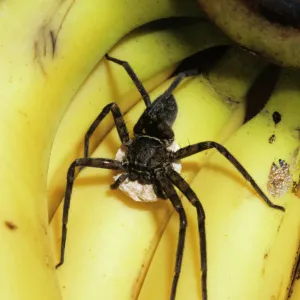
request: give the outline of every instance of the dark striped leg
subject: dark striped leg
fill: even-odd
[[[174,159],[177,160],[190,156],[202,151],[214,148],[228,160],[233,164],[233,165],[251,185],[264,201],[269,207],[283,211],[285,211],[285,208],[281,206],[273,204],[268,198],[265,194],[246,170],[237,160],[226,148],[219,144],[215,142],[209,141],[205,141],[207,142],[202,142],[185,147],[180,149],[176,151],[174,155]]]
[[[110,185],[111,189],[118,189],[118,188],[128,177],[129,176],[128,173],[125,173],[121,174],[113,184]]]
[[[121,112],[120,109],[116,103],[110,103],[104,107],[102,111],[97,117],[88,130],[85,136],[84,141],[84,156],[86,159],[89,155],[89,142],[92,135],[100,123],[111,110],[114,120],[120,139],[121,140],[123,144],[127,144],[130,140],[127,128],[126,126]]]
[[[170,296],[170,300],[175,300],[177,287],[180,274],[181,270],[183,256],[185,240],[186,230],[187,224],[187,220],[185,212],[181,202],[171,182],[167,178],[164,174],[160,173],[161,174],[156,174],[157,181],[160,188],[166,195],[170,200],[173,206],[179,215],[180,220],[179,235],[177,248],[176,259],[174,274],[172,285],[171,295]]]
[[[107,54],[105,56],[106,59],[111,61],[122,66],[126,71],[134,83],[141,95],[147,108],[148,107],[151,105],[151,101],[149,95],[144,87],[142,83],[135,73],[131,67],[128,62],[117,59],[112,57]]]
[[[170,97],[173,92],[178,86],[181,82],[182,80],[188,77],[194,76],[200,73],[199,72],[198,70],[187,70],[189,71],[185,71],[178,74],[177,76],[166,91],[160,96],[161,98],[165,99],[169,97]]]
[[[208,300],[207,291],[207,245],[206,241],[205,220],[205,213],[203,207],[200,202],[197,196],[185,180],[175,171],[170,167],[167,172],[168,177],[171,181],[188,199],[191,203],[197,210],[198,226],[199,239],[200,247],[201,269],[202,273],[202,300]]]
[[[70,203],[73,186],[75,169],[77,167],[87,167],[100,168],[116,170],[122,170],[123,168],[120,162],[115,160],[110,159],[96,158],[81,158],[75,160],[70,166],[68,170],[67,177],[67,184],[65,194],[63,210],[62,223],[61,251],[60,256],[60,260],[56,267],[57,268],[63,264],[64,260],[65,249],[67,234],[67,227]]]

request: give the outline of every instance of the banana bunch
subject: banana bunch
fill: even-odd
[[[178,220],[168,200],[149,205],[134,202],[118,190],[109,190],[115,173],[102,169],[83,169],[76,179],[72,196],[65,263],[58,269],[54,267],[59,260],[62,208],[65,186],[65,178],[69,165],[75,158],[83,156],[83,139],[86,131],[105,104],[116,101],[124,114],[127,127],[131,130],[145,107],[134,84],[122,67],[102,58],[108,52],[112,56],[129,62],[150,93],[152,101],[165,91],[174,78],[168,79],[183,59],[205,48],[230,43],[214,26],[199,18],[200,14],[195,1],[164,0],[120,1],[28,0],[23,3],[13,0],[0,2],[0,56],[1,66],[0,137],[2,141],[0,214],[2,225],[0,244],[0,299],[14,300],[111,299],[169,299],[175,260]],[[298,196],[291,192],[292,181],[299,181],[298,166],[298,103],[299,75],[298,71],[285,71],[266,108],[255,118],[241,127],[245,114],[247,93],[266,65],[260,58],[232,48],[208,73],[185,79],[173,92],[180,109],[174,127],[177,143],[182,147],[191,143],[212,140],[222,143],[235,155],[275,203],[286,207],[285,213],[271,209],[263,202],[225,160],[211,150],[184,159],[182,175],[199,196],[207,215],[208,299],[284,299],[298,248],[299,209]],[[182,196],[189,220],[189,229],[176,299],[201,299],[202,293],[198,236],[195,212]],[[91,157],[114,158],[120,145],[112,118],[107,117],[93,136],[90,149]],[[181,25],[171,28],[134,29],[152,21],[175,17]],[[181,16],[190,21],[181,24]]]
[[[69,219],[65,262],[57,271],[63,299],[97,299],[101,298],[110,299],[137,299],[143,284],[144,279],[158,244],[172,214],[173,210],[169,201],[161,201],[150,205],[135,202],[118,190],[110,190],[109,186],[113,181],[113,174],[110,170],[85,168],[79,174],[74,184]],[[265,64],[257,57],[235,49],[229,51],[208,74],[195,76],[184,80],[174,93],[178,106],[178,116],[174,125],[174,130],[176,134],[176,142],[183,146],[189,143],[212,139],[223,142],[243,123],[246,105],[245,101],[248,90],[264,68]],[[90,157],[114,158],[121,143],[114,127],[103,139]],[[208,157],[207,153],[201,153],[183,160],[183,176],[187,182],[191,182]],[[62,208],[62,204],[55,214],[51,224],[54,251],[59,261]],[[130,131],[145,108],[144,102],[140,101],[124,116],[127,127]],[[170,84],[175,79],[169,79],[157,87],[150,95],[151,99],[156,99]],[[154,291],[149,292],[149,297],[153,299],[163,299],[168,298],[169,294],[165,295],[163,290],[157,290],[157,297]]]
[[[223,144],[247,170],[273,203],[286,207],[286,213],[270,208],[228,160],[218,152],[213,154],[194,179],[191,185],[204,206],[206,217],[208,264],[208,299],[217,300],[221,299],[246,300],[287,299],[288,290],[299,247],[300,207],[299,196],[293,192],[293,182],[299,182],[299,151],[300,75],[299,71],[283,71],[272,95],[264,109],[254,118],[242,126]],[[153,259],[140,294],[139,299],[159,299],[163,290],[164,300],[169,292],[173,268],[172,263],[175,256],[175,243],[178,218],[174,215],[167,227]],[[201,286],[198,279],[201,274],[198,267],[199,263],[196,214],[194,208],[186,204],[189,223],[181,281],[178,288],[178,299],[185,299],[189,290],[188,299],[201,299]]]

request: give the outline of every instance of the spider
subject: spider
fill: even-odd
[[[172,127],[177,115],[178,110],[175,98],[172,94],[174,90],[184,78],[198,74],[198,70],[190,70],[179,73],[164,93],[159,96],[155,101],[151,102],[149,95],[128,62],[111,57],[106,53],[106,59],[123,66],[139,91],[145,104],[146,108],[134,126],[134,137],[130,138],[121,112],[116,102],[106,105],[87,131],[84,141],[84,157],[76,159],[70,166],[67,173],[67,182],[63,209],[62,224],[62,231],[60,260],[56,267],[60,267],[64,263],[68,217],[75,172],[76,167],[88,167],[118,170],[123,172],[110,187],[116,190],[125,180],[136,181],[142,184],[151,184],[157,195],[158,199],[169,199],[178,215],[180,222],[175,267],[170,296],[170,300],[175,300],[177,287],[181,269],[187,224],[186,214],[181,201],[175,189],[176,186],[196,209],[197,213],[201,264],[200,269],[202,273],[202,300],[208,300],[207,289],[207,253],[204,209],[196,194],[179,173],[174,170],[172,163],[205,150],[214,148],[231,162],[234,166],[251,185],[269,207],[280,210],[285,211],[283,207],[273,204],[259,187],[247,171],[228,150],[218,143],[211,141],[201,142],[172,151],[168,148],[174,141],[174,134]],[[122,144],[126,149],[125,155],[121,161],[105,158],[89,158],[89,142],[94,130],[111,111]]]

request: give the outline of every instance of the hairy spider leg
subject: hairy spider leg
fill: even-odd
[[[259,195],[269,207],[283,211],[285,211],[285,208],[281,206],[273,204],[257,184],[251,176],[246,170],[230,152],[226,148],[219,144],[215,142],[211,141],[205,141],[207,142],[202,142],[185,147],[180,149],[175,152],[174,157],[175,161],[195,154],[202,151],[214,148],[221,154],[229,161],[230,161],[235,168],[241,173],[245,180],[247,180]]]
[[[124,173],[120,175],[113,184],[110,185],[111,189],[118,189],[121,184],[128,178],[129,174],[128,173]]]
[[[94,121],[88,130],[85,136],[84,141],[84,156],[86,159],[89,155],[89,145],[90,139],[92,135],[100,123],[111,110],[113,116],[116,127],[121,141],[125,145],[129,143],[130,139],[128,131],[120,109],[117,103],[113,102],[105,106],[101,112]]]
[[[186,181],[172,168],[168,168],[167,173],[168,177],[171,181],[187,198],[190,202],[196,209],[197,213],[198,225],[199,240],[201,265],[202,277],[202,300],[208,300],[207,291],[207,248],[206,241],[205,218],[205,214],[204,209],[202,205],[197,196]]]
[[[188,77],[194,76],[200,73],[199,72],[197,69],[194,69],[190,70],[184,71],[178,74],[177,76],[166,91],[160,96],[165,99],[169,97],[178,86],[181,82],[184,79]]]
[[[163,172],[157,172],[156,177],[159,186],[164,192],[171,202],[174,208],[178,214],[180,219],[179,234],[178,242],[177,247],[176,260],[171,293],[170,300],[175,300],[177,287],[180,274],[181,270],[183,256],[185,241],[186,232],[187,224],[187,219],[186,214],[180,199],[175,189],[170,181],[167,177]]]
[[[115,63],[122,66],[126,71],[134,83],[142,97],[147,108],[148,107],[151,105],[151,101],[150,97],[148,93],[144,87],[141,81],[137,76],[130,65],[127,61],[120,60],[112,57],[107,54],[105,56],[106,59]]]
[[[61,247],[60,256],[60,260],[56,267],[57,268],[63,264],[64,262],[65,249],[67,234],[67,226],[69,213],[70,203],[72,192],[74,180],[75,168],[78,167],[87,167],[100,168],[116,170],[123,170],[122,163],[116,160],[101,158],[79,158],[74,161],[70,166],[68,170],[67,177],[67,183],[65,195],[63,208],[62,225]]]
[[[142,134],[146,124],[150,121],[156,120],[157,128],[158,132],[164,132],[165,137],[162,137],[166,139],[173,140],[174,138],[174,133],[171,127],[174,121],[175,121],[176,115],[172,115],[175,117],[169,120],[170,116],[167,114],[163,114],[165,108],[169,108],[174,101],[177,110],[177,107],[175,99],[172,95],[173,91],[176,89],[183,79],[196,75],[200,72],[197,70],[190,70],[179,73],[164,93],[159,96],[152,104],[150,107],[148,107],[140,117],[134,127],[134,133],[137,135]],[[157,117],[160,112],[161,117]]]

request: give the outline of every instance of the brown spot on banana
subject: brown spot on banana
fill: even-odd
[[[7,229],[12,230],[12,231],[17,229],[18,228],[17,225],[16,225],[11,221],[4,221],[4,224]]]
[[[75,0],[70,0],[68,1],[63,1],[58,5],[54,11],[38,30],[37,35],[33,43],[34,54],[33,57],[34,61],[38,64],[45,78],[47,74],[47,60],[52,60],[54,57],[57,50],[57,44],[59,33],[61,32],[64,23],[71,9],[75,3]]]

